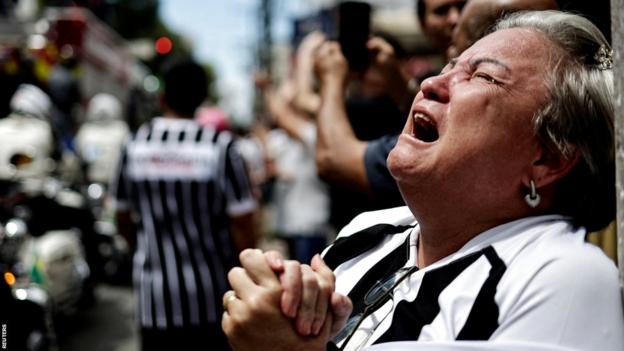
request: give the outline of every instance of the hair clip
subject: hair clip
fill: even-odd
[[[613,64],[613,50],[608,48],[604,45],[601,45],[598,51],[594,56],[594,58],[598,63],[598,68],[601,70],[608,70],[612,68]]]

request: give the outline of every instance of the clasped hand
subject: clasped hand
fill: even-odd
[[[241,267],[232,268],[227,277],[233,289],[224,295],[224,312],[222,320],[222,326],[233,348],[238,351],[249,350],[325,350],[328,340],[342,328],[352,309],[351,301],[346,297],[334,291],[335,276],[318,255],[314,257],[310,265],[302,264],[296,261],[284,260],[278,252],[265,252],[255,249],[247,249],[240,254]]]

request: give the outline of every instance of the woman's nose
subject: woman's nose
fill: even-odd
[[[449,97],[448,86],[448,74],[442,74],[430,77],[424,80],[421,84],[421,90],[425,99],[433,100],[444,103],[448,101]]]

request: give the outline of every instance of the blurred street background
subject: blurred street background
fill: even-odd
[[[65,321],[62,333],[59,337],[59,349],[73,351],[85,350],[85,345],[89,345],[88,349],[96,351],[102,350],[119,351],[134,351],[139,349],[139,345],[137,327],[134,321],[135,309],[135,302],[131,287],[127,286],[101,285],[96,290],[97,303],[92,307],[81,311],[76,315]]]

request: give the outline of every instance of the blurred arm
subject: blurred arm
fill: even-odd
[[[257,236],[257,232],[255,222],[255,218],[254,211],[246,214],[231,217],[230,230],[235,247],[240,252],[248,248],[253,248],[256,246]]]
[[[116,214],[117,232],[128,242],[130,252],[134,252],[136,248],[136,223],[132,217],[131,212],[126,210],[117,210]]]
[[[282,86],[277,93],[270,91],[265,91],[264,95],[268,111],[279,128],[283,129],[287,133],[293,138],[297,140],[305,143],[303,132],[307,123],[304,116],[303,116],[289,105],[288,92],[293,90],[293,85],[287,83]]]
[[[409,77],[403,71],[400,62],[396,59],[394,48],[386,41],[379,37],[372,37],[367,43],[367,47],[374,55],[374,59],[373,64],[378,67],[384,76],[386,82],[386,90],[389,96],[402,111],[408,111],[415,93],[408,89]]]
[[[243,159],[235,147],[234,142],[230,141],[227,146],[225,167],[226,185],[225,194],[227,202],[227,212],[230,218],[230,231],[233,242],[239,252],[246,248],[254,248],[259,234],[255,222],[255,214],[257,206],[247,169]]]
[[[317,114],[320,106],[320,96],[313,90],[313,85],[314,54],[325,40],[324,34],[317,32],[312,32],[303,39],[297,51],[297,60],[295,73],[296,93],[293,102],[296,107],[310,114]]]
[[[346,113],[344,89],[347,72],[347,63],[337,43],[329,42],[320,47],[316,57],[315,65],[321,84],[321,103],[317,117],[317,135],[316,160],[318,172],[321,177],[331,182],[335,182],[350,186],[355,189],[363,191],[370,191],[364,163],[364,153],[368,142],[358,140],[351,126]]]

